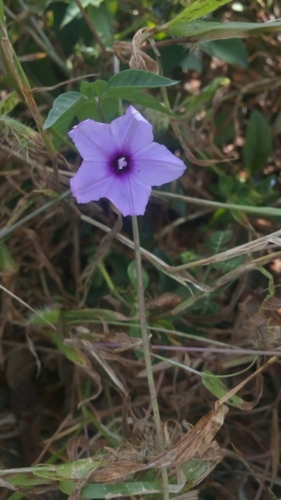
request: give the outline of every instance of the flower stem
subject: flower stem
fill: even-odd
[[[158,404],[151,359],[149,336],[147,328],[145,306],[144,292],[142,276],[142,268],[139,233],[137,217],[133,215],[132,220],[136,266],[139,311],[143,346],[148,385],[151,399],[151,404],[153,411],[159,447],[159,453],[163,452],[165,448],[162,428]],[[169,500],[168,480],[167,469],[163,467],[162,472],[163,494],[163,500]]]

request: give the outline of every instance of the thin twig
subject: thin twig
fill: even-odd
[[[75,0],[76,3],[88,26],[92,33],[93,33],[94,37],[101,48],[103,54],[106,59],[110,58],[110,54],[107,50],[96,30],[89,16],[80,1],[81,0]]]

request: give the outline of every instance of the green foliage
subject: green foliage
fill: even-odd
[[[243,156],[246,170],[251,174],[256,173],[266,165],[268,158],[271,154],[273,149],[272,136],[270,127],[268,123],[261,112],[257,110],[253,110],[250,117],[246,133],[246,137],[243,152]]]
[[[213,232],[213,233],[209,239],[207,240],[206,245],[208,248],[211,254],[214,255],[223,251],[226,249],[226,244],[231,240],[233,233],[232,229],[228,229],[226,230]]]
[[[221,293],[219,292],[215,292],[208,294],[204,294],[203,298],[199,300],[194,304],[190,306],[190,309],[191,313],[198,315],[199,317],[203,318],[208,315],[215,315],[219,313],[220,309],[220,307],[218,303],[217,304],[215,300]]]
[[[220,22],[211,22],[201,21],[189,22],[182,20],[181,22],[168,24],[167,29],[171,35],[179,37],[187,37],[194,42],[206,40],[223,40],[233,38],[246,38],[252,35],[272,34],[281,30],[281,21],[279,20],[262,23],[248,23],[230,22],[226,23]]]
[[[144,481],[142,482],[123,482],[121,487],[121,484],[112,485],[96,484],[98,483],[88,484],[83,490],[83,498],[88,499],[99,499],[111,497],[112,498],[120,496],[129,496],[142,494],[143,495],[152,495],[158,492],[158,493],[162,491],[162,482],[153,482],[149,483]],[[75,483],[67,481],[62,481],[60,484],[60,488],[63,493],[70,495],[75,488]]]
[[[230,82],[229,78],[222,77],[218,77],[213,79],[212,83],[204,87],[197,95],[193,95],[188,97],[181,102],[181,106],[186,105],[186,110],[184,114],[185,118],[190,118],[200,111],[203,107],[207,107],[211,100],[214,96],[217,90],[221,87],[228,86]]]
[[[202,374],[202,382],[205,387],[214,395],[218,398],[225,396],[229,391],[229,390],[225,385],[220,379],[220,378],[213,375],[212,373],[207,371]],[[239,408],[243,407],[244,402],[243,399],[235,395],[228,399],[228,404]]]
[[[200,48],[207,54],[218,58],[230,64],[235,64],[243,68],[248,68],[248,52],[242,40],[240,39],[229,39],[227,40],[215,40],[211,42],[200,42]]]
[[[137,262],[133,261],[129,264],[128,269],[128,275],[131,283],[133,287],[135,292],[137,292],[138,288],[137,289],[138,282],[136,270],[136,263]],[[145,270],[143,268],[142,273],[142,279],[144,291],[148,286],[149,284],[149,278]]]
[[[44,129],[50,128],[61,136],[65,135],[75,117],[81,120],[89,118],[99,121],[103,121],[104,116],[109,121],[115,118],[118,110],[118,99],[123,99],[133,103],[139,104],[164,113],[170,115],[171,113],[152,96],[144,93],[137,89],[150,88],[157,88],[163,86],[168,86],[176,84],[177,82],[167,78],[142,70],[125,70],[110,78],[108,82],[102,80],[98,80],[92,83],[84,82],[81,83],[81,93],[72,91],[61,95],[53,102],[53,107],[49,113],[44,125]]]
[[[0,19],[4,24],[5,20],[4,9],[3,0],[0,0]]]
[[[44,130],[52,127],[55,123],[59,129],[61,133],[65,133],[69,128],[72,121],[76,114],[79,109],[81,102],[85,101],[85,97],[79,93],[74,91],[60,95],[54,102],[53,107],[50,111],[47,119],[44,124]]]
[[[213,265],[214,268],[224,274],[233,271],[241,265],[243,264],[244,260],[245,260],[243,256],[238,256],[219,262],[215,262]]]
[[[75,1],[76,0],[71,0],[68,6],[67,7],[63,20],[61,24],[61,28],[62,28],[72,21],[73,19],[79,15],[81,15],[80,10],[78,6]],[[88,6],[93,6],[98,7],[104,1],[102,0],[81,0],[81,4],[85,10]]]
[[[107,88],[107,82],[99,79],[92,83],[85,81],[81,82],[80,90],[82,94],[86,96],[90,99],[101,98],[105,92]]]
[[[237,183],[234,177],[229,175],[224,175],[219,178],[219,185],[218,183],[219,190],[223,197],[227,199],[231,196],[233,192],[236,188]]]
[[[231,0],[197,0],[187,7],[175,18],[169,22],[169,29],[173,29],[178,26],[188,22],[193,21],[214,11],[229,2]]]
[[[190,50],[187,55],[181,63],[181,65],[182,69],[186,71],[187,70],[195,71],[199,74],[201,74],[203,70],[203,66],[202,57],[200,52],[199,49],[197,50]]]
[[[123,88],[128,90],[128,88],[134,89],[141,88],[154,88],[165,87],[177,84],[179,81],[174,80],[155,74],[151,72],[142,70],[134,69],[128,69],[130,70],[125,70],[111,77],[108,81],[108,88],[111,89]]]
[[[1,243],[0,246],[0,268],[1,272],[5,274],[7,273],[8,274],[16,272],[17,268],[17,265],[9,249],[5,243]]]
[[[128,474],[119,482],[91,483],[93,472],[112,457],[112,471],[118,463],[117,456],[102,444],[102,451],[92,458],[74,461],[66,459],[66,448],[73,456],[82,442],[82,453],[92,453],[83,431],[92,439],[107,424],[110,429],[103,437],[121,435],[121,411],[125,425],[129,411],[118,390],[131,395],[132,414],[140,417],[154,399],[147,396],[154,377],[161,385],[160,412],[185,419],[182,369],[191,369],[195,387],[202,382],[215,399],[226,396],[229,388],[222,382],[221,371],[244,362],[244,349],[235,354],[240,337],[233,340],[230,334],[242,297],[233,293],[238,276],[247,277],[248,270],[259,270],[246,281],[245,296],[267,290],[274,300],[274,271],[267,267],[279,242],[278,224],[281,208],[271,206],[279,200],[278,124],[280,81],[278,58],[280,19],[259,23],[249,22],[260,18],[260,7],[242,1],[243,18],[227,0],[155,1],[80,0],[86,12],[80,12],[76,1],[27,0],[4,6],[0,0],[1,53],[5,70],[1,75],[0,130],[1,136],[1,196],[0,267],[3,283],[2,318],[5,356],[8,360],[17,342],[20,352],[28,337],[30,350],[37,353],[43,368],[39,386],[47,417],[54,410],[48,407],[49,395],[57,391],[44,386],[49,370],[68,399],[70,387],[75,420],[63,428],[44,417],[40,443],[61,428],[60,440],[55,438],[43,459],[54,464],[0,472],[4,487],[16,489],[11,499],[38,495],[49,488],[59,488],[62,492],[86,498],[143,497],[159,499],[164,497],[159,471],[153,467],[143,476]],[[121,229],[113,235],[101,260],[95,258],[105,232],[110,234],[117,217],[105,200],[92,204],[77,205],[68,190],[69,178],[80,160],[66,134],[73,125],[88,118],[109,123],[123,112],[128,103],[144,108],[145,118],[152,124],[156,141],[164,145],[187,163],[188,168],[181,181],[157,190],[140,224],[141,253],[146,267],[142,271],[145,312],[152,345],[144,351],[139,316],[140,291],[133,254],[134,247],[130,218],[125,218]],[[213,465],[212,448],[205,458],[201,451],[180,465],[179,485],[169,465],[168,488],[170,495],[184,495],[209,473]],[[144,54],[158,62],[159,74],[140,69],[129,69],[128,63],[133,54],[145,60]],[[95,421],[88,403],[93,387],[90,377],[99,384],[100,422]],[[195,356],[201,341],[227,350],[227,355],[222,352],[200,353],[199,363]],[[195,396],[196,411],[190,417],[193,425],[205,413],[206,405],[200,406],[200,389]],[[246,403],[234,395],[227,403],[236,407],[237,421]],[[276,14],[271,2],[264,2],[263,13],[270,20]],[[161,365],[153,357],[151,372],[144,354],[153,356],[165,351]],[[174,360],[188,347],[193,347],[184,363]],[[263,394],[263,404],[270,409],[270,391]],[[171,434],[168,455],[177,451]],[[229,250],[233,257],[226,259],[216,255]],[[12,453],[20,461],[20,453],[11,444]],[[144,465],[150,460],[137,449]],[[243,254],[237,247],[243,244],[249,245]],[[264,238],[255,248],[255,240],[260,234]],[[209,429],[201,445],[210,439]],[[215,18],[203,19],[213,11]],[[277,148],[273,149],[272,128]],[[121,42],[120,52],[113,41]],[[232,305],[231,316],[224,313]]]
[[[126,321],[129,319],[122,314],[108,309],[92,309],[88,308],[81,310],[64,310],[58,307],[53,309],[47,308],[43,310],[36,311],[36,313],[31,314],[29,320],[31,324],[37,325],[46,326],[46,321],[55,324],[61,321],[66,322],[70,324],[81,323],[82,320],[89,321],[96,320],[102,318],[106,321],[111,321],[115,322],[122,321]]]
[[[133,90],[124,88],[116,89],[111,88],[107,92],[102,99],[104,104],[109,98],[119,98],[129,102],[133,104],[137,104],[144,107],[172,116],[173,114],[162,105],[157,99],[150,95],[137,90]]]
[[[94,5],[94,1],[90,6],[89,4],[88,13],[90,20],[102,42],[106,48],[111,48],[114,41],[113,28],[113,20],[109,11],[107,7],[107,2],[104,1],[99,8]]]
[[[0,115],[4,115],[9,113],[15,108],[19,101],[19,98],[16,92],[11,92],[13,93],[8,94],[5,98],[1,100],[0,105]]]

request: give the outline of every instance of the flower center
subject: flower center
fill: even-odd
[[[118,164],[117,168],[118,170],[122,170],[127,167],[128,163],[125,158],[126,157],[122,157],[119,159],[117,159],[117,166]]]
[[[128,157],[126,156],[117,156],[112,162],[112,167],[116,174],[122,174],[126,172],[130,169],[130,161]]]

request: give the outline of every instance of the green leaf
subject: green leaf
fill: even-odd
[[[243,68],[248,68],[248,52],[242,40],[233,38],[235,39],[222,40],[218,40],[209,42],[201,42],[200,47],[205,53],[211,56],[216,57],[230,64],[235,64]]]
[[[82,121],[87,119],[91,119],[100,122],[104,122],[103,117],[99,108],[96,101],[93,99],[88,99],[83,102],[81,102],[78,109],[76,113],[76,115],[79,121]]]
[[[78,6],[75,1],[76,0],[71,0],[71,1],[66,10],[65,15],[62,22],[60,26],[60,28],[62,28],[72,21],[74,18],[80,14],[80,10]],[[81,0],[81,3],[84,8],[84,9],[91,5],[97,7],[101,4],[103,0]]]
[[[80,86],[80,90],[81,94],[85,95],[86,97],[91,98],[95,97],[95,94],[92,92],[91,87],[92,84],[91,83],[86,81],[82,81]]]
[[[229,391],[229,390],[219,378],[215,376],[210,372],[207,371],[202,374],[202,382],[205,387],[214,395],[218,398],[225,396]],[[244,400],[235,395],[228,399],[228,404],[239,408],[243,408],[244,404]]]
[[[270,127],[268,123],[261,112],[257,110],[253,110],[251,114],[246,133],[246,138],[243,153],[244,161],[246,170],[251,173],[255,173],[261,169],[266,165],[268,158],[272,152],[273,147],[271,131]]]
[[[242,255],[238,256],[232,258],[227,260],[213,263],[213,268],[225,274],[232,271],[242,265],[245,260],[243,256]]]
[[[81,82],[81,86],[80,89],[81,93],[85,95],[90,98],[101,97],[105,92],[107,88],[107,82],[103,80],[95,80],[97,81],[91,83],[84,81]]]
[[[186,480],[186,486],[188,491],[196,486],[214,469],[218,462],[217,456],[209,454],[208,458],[204,456],[204,459],[198,458],[193,458],[186,463],[181,466],[182,471],[183,470]],[[179,500],[180,498],[188,500],[188,493],[187,497],[180,495]]]
[[[225,106],[223,110],[217,113],[214,118],[215,126],[217,132],[215,138],[215,145],[219,146],[224,143],[232,141],[235,134],[233,120],[229,120],[233,109],[229,106]]]
[[[80,479],[88,475],[92,470],[92,472],[100,466],[100,460],[95,460],[94,456],[89,458],[86,458],[77,460],[72,462],[68,462],[63,464],[44,464],[35,466],[31,468],[32,473],[40,477],[53,480],[76,479],[74,480]]]
[[[207,246],[210,250],[210,252],[214,255],[223,251],[226,250],[226,245],[231,239],[233,235],[233,231],[230,229],[225,229],[227,230],[215,231],[207,241]]]
[[[108,84],[108,88],[121,88],[119,87],[136,89],[137,88],[155,88],[168,86],[177,84],[179,82],[147,71],[134,69],[129,69],[120,72],[109,79]]]
[[[110,123],[120,115],[120,106],[119,99],[117,98],[107,98],[109,99],[104,99],[100,102],[105,123]]]
[[[200,51],[196,52],[193,50],[189,50],[188,54],[187,55],[184,59],[181,64],[182,69],[184,70],[188,70],[195,71],[199,74],[201,74],[203,70],[203,64],[201,55]]]
[[[103,101],[110,97],[120,98],[131,103],[140,105],[160,112],[165,114],[174,115],[168,110],[156,99],[154,97],[139,90],[129,90],[125,88],[110,88],[106,94],[103,98]]]
[[[161,482],[155,482],[151,483],[143,482],[124,482],[116,484],[106,484],[92,483],[86,485],[83,489],[81,493],[82,497],[86,499],[99,499],[106,498],[127,497],[131,497],[137,495],[150,495],[154,493],[158,493],[162,492],[162,486]],[[68,495],[75,489],[77,483],[66,481],[62,481],[60,484],[60,488],[62,492]]]
[[[257,23],[213,22],[200,21],[190,22],[183,21],[174,25],[169,24],[165,26],[171,35],[179,37],[189,37],[190,41],[211,40],[237,38],[245,38],[253,35],[266,34],[271,34],[275,32],[279,32],[281,29],[281,20],[277,20],[275,21],[271,21],[264,23]]]
[[[5,18],[4,9],[3,1],[1,0],[0,3],[0,20],[3,24],[5,22]]]
[[[79,348],[67,345],[64,344],[62,339],[59,334],[55,333],[53,335],[54,342],[55,342],[57,347],[66,357],[68,359],[74,363],[84,368],[88,369],[92,368],[88,359],[82,352]]]
[[[0,246],[0,269],[2,273],[6,274],[15,273],[17,269],[17,265],[14,259],[13,258],[11,253],[9,249],[6,245],[5,243],[1,243]]]
[[[129,264],[128,269],[128,275],[131,282],[136,292],[138,289],[137,282],[136,263],[137,262],[133,261]],[[142,270],[142,278],[144,291],[146,289],[149,283],[149,279],[147,274],[145,270]]]
[[[219,185],[218,183],[220,193],[226,198],[228,198],[232,193],[235,188],[236,182],[235,184],[235,179],[231,176],[226,174],[220,177],[219,178]]]
[[[22,488],[22,489],[26,488],[30,489],[31,488],[35,488],[36,486],[37,485],[48,484],[51,482],[49,481],[45,481],[38,477],[32,477],[31,474],[23,473],[19,473],[11,477],[8,477],[8,480],[11,485]]]
[[[190,5],[181,12],[177,17],[170,21],[169,26],[175,26],[184,22],[189,22],[197,19],[210,13],[214,11],[225,4],[230,2],[230,0],[197,0]]]
[[[57,323],[60,319],[60,310],[58,309],[53,309],[45,308],[47,309],[35,310],[35,313],[32,313],[29,318],[29,322],[32,324],[40,325],[42,326],[46,325],[46,321],[51,322],[49,323],[53,324]]]
[[[161,56],[162,74],[166,74],[170,72],[177,67],[181,66],[183,60],[186,59],[186,46],[182,45],[183,46],[177,45],[170,45],[172,46],[161,47],[159,51]]]
[[[77,92],[72,91],[63,94],[56,98],[53,104],[53,108],[51,109],[45,122],[43,128],[44,130],[49,128],[56,124],[60,119],[60,131],[62,130],[66,131],[75,116],[81,102],[87,99],[83,95]]]
[[[15,108],[19,101],[19,99],[18,94],[14,91],[9,94],[0,101],[0,114],[2,115],[6,114],[10,112]]]
[[[36,311],[36,313],[31,315],[29,319],[30,323],[45,326],[47,320],[48,321],[53,324],[61,321],[65,324],[70,323],[81,323],[81,321],[87,321],[96,320],[102,318],[106,321],[120,322],[121,321],[127,321],[130,319],[118,312],[107,309],[91,309],[71,310],[67,310],[46,308],[46,309]]]
[[[105,47],[110,49],[114,43],[113,24],[113,19],[109,11],[108,6],[108,2],[104,2],[99,8],[95,7],[94,4],[89,6],[87,10],[89,17],[99,36]]]

